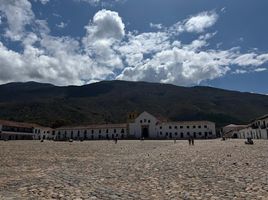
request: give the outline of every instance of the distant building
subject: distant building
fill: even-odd
[[[268,139],[268,115],[264,115],[264,116],[258,118],[254,120],[243,129],[239,130],[238,137],[239,138],[245,139],[249,137],[253,139]]]
[[[16,122],[4,120],[0,120],[0,140],[24,140],[25,139],[29,140],[34,139],[34,126],[36,126],[35,124],[31,124],[27,123]]]
[[[238,138],[239,132],[241,130],[247,127],[247,125],[241,125],[231,124],[229,125],[228,125],[224,127],[221,129],[222,135],[223,136],[226,138]]]
[[[114,138],[123,139],[138,139],[142,138],[149,139],[186,139],[190,137],[202,139],[216,138],[215,123],[207,121],[196,121],[174,122],[164,122],[160,121],[152,115],[146,112],[144,112],[139,115],[136,113],[132,113],[128,115],[128,123],[124,124],[113,124],[95,125],[72,127],[63,127],[55,129],[55,140],[65,140],[69,139],[80,140],[116,139]]]
[[[74,140],[85,140],[116,139],[138,139],[142,138],[147,139],[187,139],[191,137],[198,139],[211,139],[216,137],[215,123],[208,121],[187,121],[169,122],[166,120],[161,120],[146,112],[139,114],[135,112],[129,114],[127,118],[127,123],[123,124],[108,124],[96,125],[78,126],[74,126],[62,127],[54,129],[37,125],[29,127],[29,136],[31,136],[31,139],[42,139],[65,140],[73,139]],[[17,138],[8,138],[11,139],[19,139]]]

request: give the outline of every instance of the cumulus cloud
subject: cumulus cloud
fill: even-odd
[[[216,22],[218,18],[218,15],[214,12],[203,12],[195,16],[190,17],[186,22],[185,21],[184,28],[189,32],[198,32],[196,33],[204,32],[205,29],[214,25]]]
[[[125,26],[117,12],[115,12],[108,10],[104,9],[99,11],[94,15],[93,22],[86,26],[88,36],[86,36],[90,39],[98,40],[99,39],[109,40],[113,39],[117,40],[122,39],[122,38],[125,34]]]
[[[65,85],[72,84],[79,85],[107,79],[115,79],[169,83],[180,85],[192,85],[199,84],[203,81],[223,76],[227,73],[237,73],[258,72],[266,70],[262,65],[268,62],[268,54],[260,54],[256,51],[244,54],[236,48],[224,50],[209,48],[209,41],[217,32],[210,33],[204,32],[216,23],[218,16],[214,11],[203,12],[176,23],[168,28],[160,24],[151,24],[152,29],[156,27],[156,31],[143,33],[126,31],[124,22],[117,12],[104,9],[97,12],[85,27],[86,31],[85,36],[81,38],[61,37],[51,36],[49,27],[45,19],[37,19],[32,10],[30,1],[25,0],[17,1],[0,0],[0,11],[3,13],[2,17],[6,18],[8,24],[5,28],[5,37],[21,42],[23,49],[19,52],[10,49],[0,41],[0,82],[21,81],[33,80],[43,82],[49,82],[59,85]],[[181,33],[194,34],[196,38],[192,41],[186,44],[178,39]]]
[[[12,39],[13,40],[19,40],[24,36],[25,30],[25,26],[31,24],[34,19],[34,14],[32,11],[30,2],[26,0],[22,0],[18,1],[14,0],[0,0],[0,11],[2,12],[8,23],[8,27],[6,30],[6,36]]]
[[[95,60],[99,65],[107,67],[111,69],[122,68],[123,66],[122,60],[113,47],[125,36],[125,26],[117,12],[115,12],[103,9],[97,12],[93,18],[93,21],[89,23],[89,25],[85,27],[87,31],[86,35],[83,39],[84,50],[90,57],[94,57]]]

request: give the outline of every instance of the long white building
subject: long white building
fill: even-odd
[[[122,124],[114,124],[94,125],[74,127],[62,127],[55,130],[55,140],[65,140],[69,139],[80,140],[89,140],[108,139],[112,139],[116,138],[121,139],[138,139],[142,138],[149,139],[186,139],[190,137],[202,139],[216,138],[215,123],[208,121],[198,121],[176,122],[162,122],[152,115],[146,112],[144,112],[139,115],[134,114],[130,114],[128,118],[128,123]]]
[[[128,117],[127,123],[121,124],[105,124],[99,125],[77,126],[59,127],[61,128],[53,129],[37,125],[33,126],[28,124],[29,129],[26,130],[30,132],[29,133],[31,139],[42,139],[63,140],[67,140],[71,139],[76,140],[91,140],[114,139],[116,138],[121,139],[138,139],[142,138],[147,139],[189,139],[187,138],[205,139],[216,138],[215,123],[208,121],[191,121],[169,122],[164,120],[160,120],[155,117],[147,112],[140,113],[142,114],[133,113],[129,114]],[[0,123],[0,140],[2,133],[6,134],[1,128],[1,120]],[[10,137],[7,139],[15,139],[17,138]]]
[[[243,129],[239,130],[238,134],[238,138],[245,139],[249,137],[253,139],[268,139],[268,115],[264,115],[264,116],[258,118],[254,120]]]

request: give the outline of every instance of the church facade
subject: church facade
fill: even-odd
[[[27,139],[45,139],[62,141],[67,140],[98,140],[121,139],[142,139],[140,138],[149,139],[189,139],[187,138],[205,139],[216,138],[215,123],[208,121],[192,121],[170,122],[158,119],[154,116],[147,112],[140,113],[142,114],[133,113],[129,114],[127,123],[119,124],[109,124],[95,125],[62,127],[54,129],[48,127],[44,127],[34,124],[17,123],[9,122],[0,123],[0,139],[18,139],[22,138]]]
[[[128,118],[128,122],[124,124],[112,124],[94,125],[75,127],[62,127],[54,130],[54,135],[46,135],[45,138],[53,138],[53,136],[55,140],[65,140],[69,139],[80,140],[87,140],[116,139],[114,138],[123,139],[142,139],[140,138],[149,139],[187,139],[191,137],[198,139],[203,139],[216,138],[215,123],[208,121],[195,121],[173,122],[163,122],[147,112],[144,112],[139,115],[133,114]]]

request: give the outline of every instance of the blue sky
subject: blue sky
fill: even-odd
[[[32,81],[47,82],[59,85],[80,85],[103,80],[119,80],[142,81],[169,83],[182,86],[205,85],[227,89],[268,94],[268,37],[267,14],[268,0],[238,0],[234,1],[228,0],[215,1],[209,0],[198,1],[194,0],[70,0],[63,1],[57,0],[0,0],[0,83],[16,81]]]

